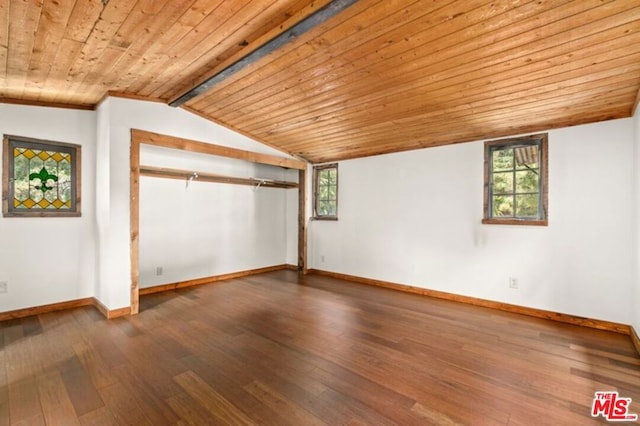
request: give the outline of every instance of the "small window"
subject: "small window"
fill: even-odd
[[[314,219],[337,220],[338,194],[338,164],[330,164],[321,166],[314,167]]]
[[[537,225],[547,226],[548,222],[547,214],[548,210],[547,190],[548,186],[547,147],[547,134],[539,134],[520,138],[491,141],[485,143],[485,179],[484,202],[484,218],[482,222],[488,224]]]
[[[5,135],[3,139],[3,217],[45,216],[80,216],[80,163],[81,147],[77,145]]]

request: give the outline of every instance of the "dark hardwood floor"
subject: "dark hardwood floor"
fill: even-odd
[[[582,425],[606,422],[589,416],[595,391],[615,390],[632,400],[631,412],[640,413],[640,358],[626,336],[311,275],[300,280],[294,271],[280,271],[220,283],[143,296],[140,315],[107,321],[94,308],[88,307],[0,323],[0,424],[98,425],[233,424],[313,425],[460,424],[499,425]]]

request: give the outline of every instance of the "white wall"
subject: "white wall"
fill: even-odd
[[[549,131],[549,227],[482,225],[483,187],[483,141],[339,162],[339,221],[311,221],[309,229],[309,267],[554,311],[629,324],[634,316],[630,299],[634,270],[632,222],[634,205],[634,159],[633,120],[627,119]],[[518,278],[519,290],[508,289],[509,276]]]
[[[196,179],[187,186],[185,180],[166,179],[141,177],[140,216],[140,288],[283,264],[286,262],[287,244],[286,210],[287,194],[295,190],[201,182]],[[141,164],[220,174],[229,176],[287,180],[287,174],[283,168],[256,164],[248,162],[154,147],[143,146],[141,152]],[[157,267],[162,267],[162,274],[158,274]]]
[[[101,253],[101,267],[110,269],[112,275],[108,293],[103,301],[111,310],[129,305],[130,266],[129,203],[129,169],[130,129],[135,128],[175,136],[204,141],[251,151],[286,156],[282,153],[183,110],[169,107],[163,104],[137,101],[111,97],[107,105],[109,118],[109,176],[110,186],[108,230],[109,237],[107,255]],[[171,264],[164,279],[176,279],[171,271],[184,270],[190,264],[198,263],[197,274],[228,271],[237,267],[244,269],[265,266],[278,258],[277,264],[285,263],[286,258],[284,222],[285,198],[283,193],[267,220],[272,225],[273,215],[280,214],[277,227],[267,232],[275,232],[258,237],[261,254],[251,253],[256,256],[249,260],[245,259],[239,263],[223,265],[224,260],[231,257],[221,257],[219,249],[203,262],[201,254],[208,243],[218,243],[219,234],[210,235],[191,257],[185,257],[180,264]],[[249,194],[234,190],[222,189],[219,196],[237,203],[229,212],[238,213],[237,217],[227,218],[237,224],[244,220],[247,226],[236,242],[238,246],[230,239],[223,240],[231,245],[227,247],[227,254],[244,252],[252,244],[247,233],[249,228],[266,232],[264,217],[251,216],[256,211],[265,212],[264,190]],[[154,214],[154,205],[149,205],[141,216],[141,257],[146,263],[139,269],[145,272],[145,285],[151,285],[160,281],[149,275],[150,270],[155,275],[155,266],[164,266],[167,262],[164,248],[156,247],[157,252],[150,252],[153,241],[143,240],[142,231],[151,236],[147,225],[158,227],[167,223],[168,216],[158,216],[157,222],[147,222]],[[168,191],[175,196],[188,194],[181,192],[180,183],[158,182],[149,183],[145,180],[141,185],[141,200],[151,203]],[[189,226],[187,234],[193,236],[200,232],[196,220],[201,220],[206,214],[206,210],[191,222],[182,221],[183,226]],[[266,241],[279,230],[283,232],[278,240],[273,242],[272,252],[266,254],[263,249]],[[182,248],[193,239],[178,243]],[[213,199],[206,208],[210,209],[214,203]],[[224,226],[232,225],[219,219]],[[187,206],[191,209],[193,205],[192,199]],[[249,224],[247,214],[254,221]],[[221,173],[219,169],[210,172]]]
[[[78,144],[82,146],[82,216],[75,218],[10,218],[0,217],[0,281],[8,281],[8,292],[0,295],[0,312],[66,301],[93,296],[96,290],[96,246],[95,205],[95,136],[96,130],[95,113],[91,111],[67,110],[63,109],[0,104],[0,133]]]
[[[285,222],[286,230],[286,264],[291,265],[298,265],[298,189],[289,189],[286,194],[285,206],[286,212]],[[297,170],[293,175],[290,174],[287,180],[298,182]]]
[[[340,162],[340,221],[334,222],[313,221],[309,225],[309,263],[311,267],[577,315],[632,324],[640,331],[640,215],[640,176],[634,171],[640,162],[640,117],[550,131],[550,224],[547,228],[481,225],[483,141]],[[160,104],[112,98],[100,105],[97,112],[0,104],[0,133],[77,143],[83,145],[83,215],[79,218],[0,218],[0,281],[9,281],[9,292],[0,296],[0,312],[93,296],[112,309],[129,306],[130,265],[129,252],[129,158],[130,128],[136,128],[277,155],[283,154],[189,113]],[[186,192],[183,181],[142,178],[141,256],[143,285],[147,285],[297,261],[297,190],[254,190],[250,188],[196,183]],[[213,173],[275,173],[272,178],[295,179],[297,172],[257,169],[225,160],[211,165]],[[186,204],[187,210],[173,211],[162,201],[168,198]],[[43,241],[56,243],[45,255],[31,253]],[[163,154],[143,152],[153,164],[163,164]],[[520,290],[508,290],[508,276],[518,277]],[[155,266],[164,266],[163,280],[155,276]],[[201,160],[186,157],[184,166]],[[225,213],[220,212],[220,203],[228,207]],[[205,198],[203,207],[196,201]]]
[[[95,186],[97,238],[96,253],[96,272],[97,282],[94,296],[104,304],[108,304],[110,287],[115,281],[113,277],[113,271],[109,262],[111,247],[109,243],[110,237],[110,189],[109,185],[110,179],[110,137],[109,130],[110,122],[109,117],[110,99],[106,99],[97,109],[96,116],[96,155],[95,164],[96,182]]]
[[[130,130],[136,128],[269,154],[285,156],[279,152],[183,110],[156,103],[111,98],[101,103],[96,112],[0,104],[0,133],[82,144],[82,218],[0,218],[0,281],[9,281],[9,293],[0,295],[0,311],[5,311],[94,296],[110,309],[130,306],[130,271],[129,184]],[[289,257],[291,234],[289,221],[291,190],[242,187],[231,185],[196,183],[187,193],[182,182],[143,178],[141,186],[141,282],[149,285],[286,263]],[[175,153],[142,152],[152,164],[174,167],[194,165],[201,171],[288,180],[297,179],[295,172],[226,159],[203,160]],[[155,275],[155,266],[163,266],[165,273],[161,278]],[[46,253],[42,252],[43,240],[52,247]]]
[[[635,146],[635,153],[634,157],[635,165],[634,170],[635,198],[635,205],[633,210],[633,224],[632,228],[634,231],[634,252],[633,250],[635,264],[634,285],[631,297],[631,301],[632,305],[631,309],[633,314],[632,320],[632,324],[636,332],[640,334],[640,170],[637,169],[640,165],[640,113],[637,109],[633,119]]]

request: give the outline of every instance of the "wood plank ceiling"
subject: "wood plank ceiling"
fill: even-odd
[[[640,0],[525,1],[521,0],[361,0],[338,15],[185,103],[182,107],[265,143],[316,163],[509,135],[631,116],[637,102],[640,85]],[[325,0],[0,0],[0,101],[93,108],[108,94],[170,103],[198,83],[237,60],[329,2]]]

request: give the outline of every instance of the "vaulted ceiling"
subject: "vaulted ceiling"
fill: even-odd
[[[359,0],[347,9],[244,68],[182,105],[188,110],[313,163],[511,135],[630,116],[637,104],[640,85],[640,1],[628,0],[525,1],[521,0]],[[328,4],[327,0],[0,0],[0,101],[93,108],[108,94],[168,103]]]

